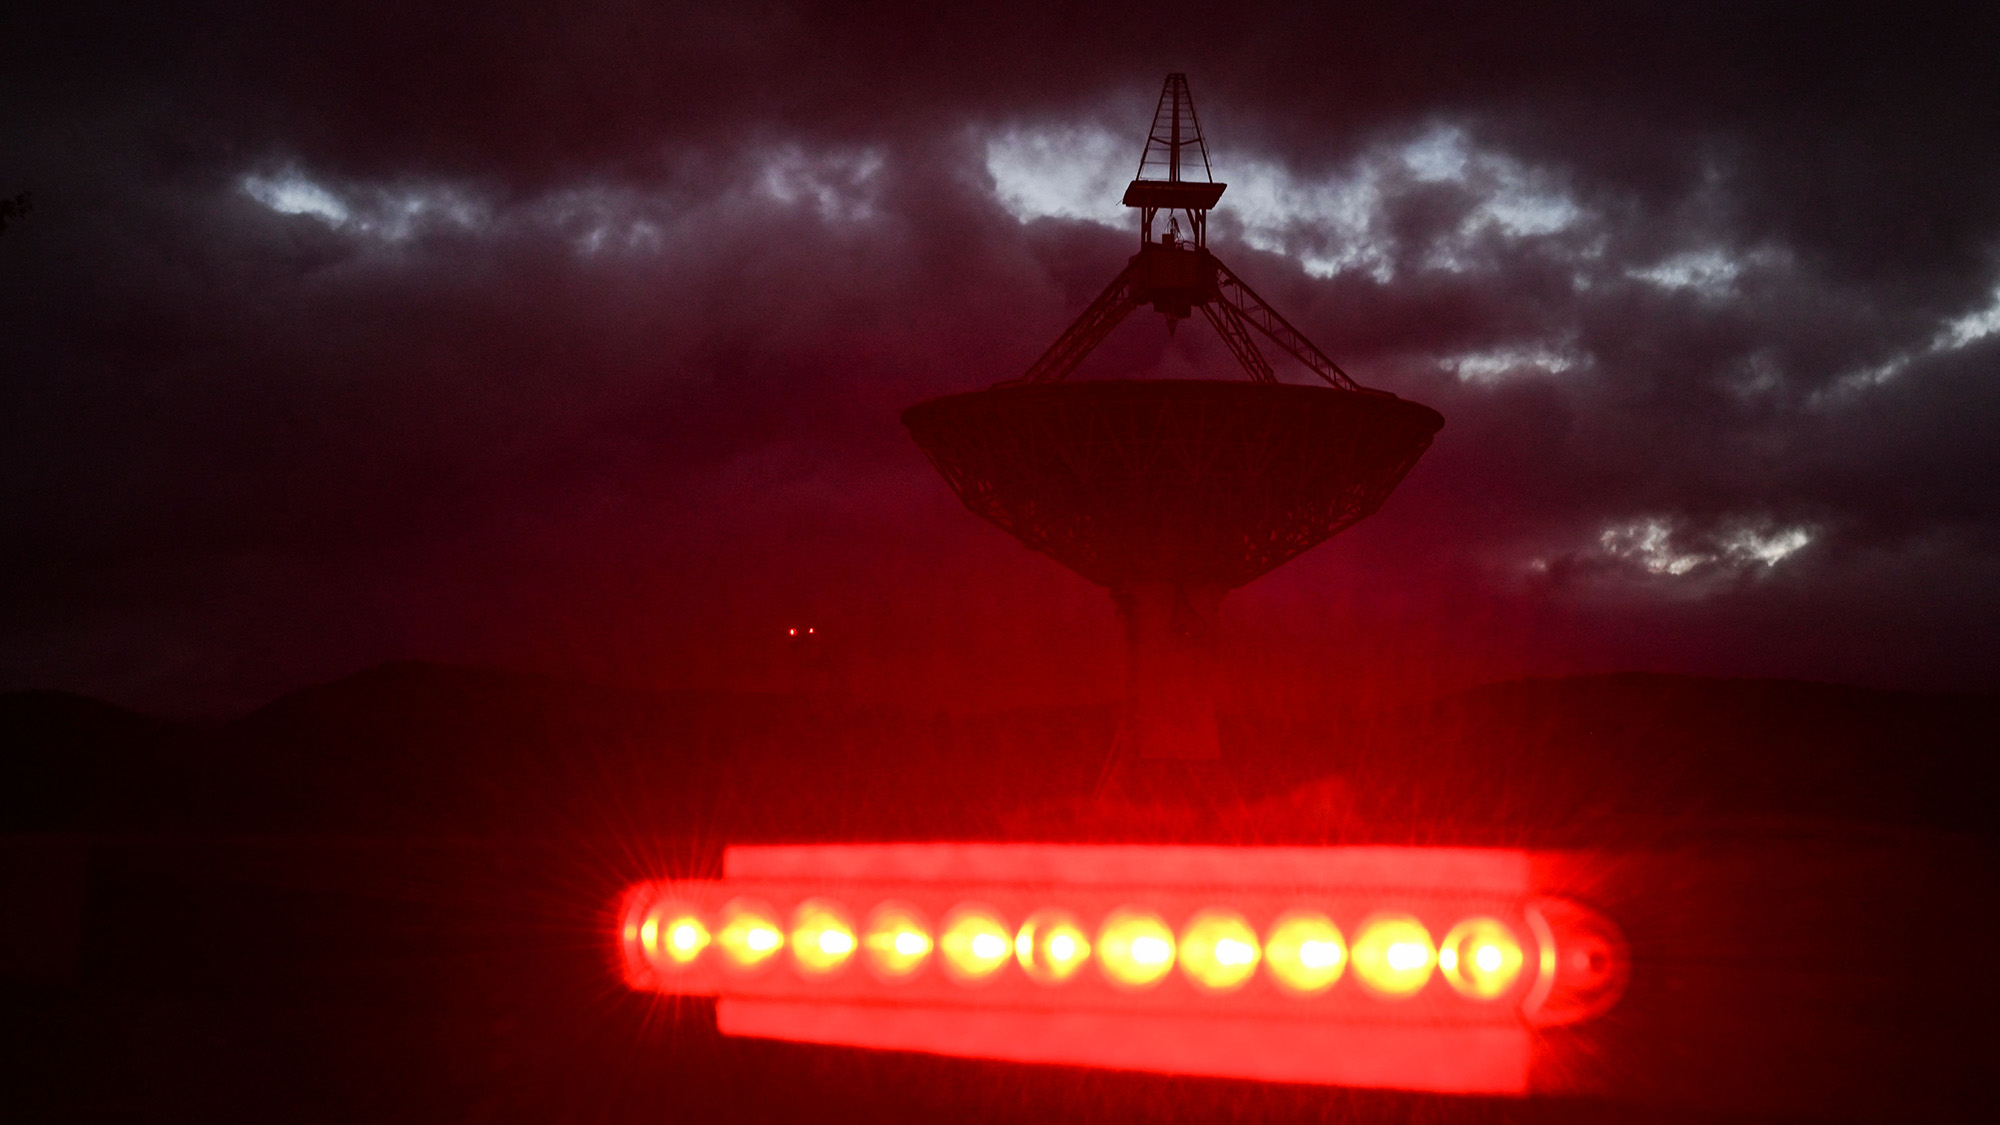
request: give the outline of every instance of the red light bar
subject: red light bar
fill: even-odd
[[[727,1034],[963,1056],[1281,1081],[1487,1093],[1528,1092],[1535,1027],[1587,1019],[1614,1004],[1626,976],[1624,946],[1614,925],[1583,906],[1535,893],[1535,859],[1523,851],[1441,848],[1256,848],[1092,845],[897,844],[728,848],[721,880],[640,883],[627,891],[621,915],[622,960],[632,988],[718,997],[717,1024]]]

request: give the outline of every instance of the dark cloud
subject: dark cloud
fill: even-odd
[[[26,17],[0,53],[0,195],[33,191],[36,207],[1,235],[0,682],[91,690],[159,706],[228,706],[394,654],[528,664],[629,681],[770,681],[783,667],[768,638],[794,618],[832,622],[853,686],[874,692],[1106,693],[1114,647],[1101,595],[960,513],[894,421],[906,403],[1017,374],[1115,270],[1132,236],[1091,176],[1125,177],[1163,70],[1190,70],[1227,195],[1215,225],[1218,251],[1362,380],[1439,407],[1449,427],[1382,515],[1234,598],[1244,667],[1306,679],[1335,670],[1423,686],[1530,670],[1649,667],[1991,688],[1997,679],[1995,373],[2000,356],[2000,96],[1993,19],[1883,7],[1402,5],[1394,16],[1330,8],[951,11],[891,6],[603,4],[564,7],[209,4],[150,12],[62,5]],[[1149,315],[1120,330],[1091,370],[1194,374],[1225,358],[1198,330],[1168,339]]]

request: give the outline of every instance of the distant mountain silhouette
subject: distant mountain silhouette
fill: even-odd
[[[1750,829],[1760,821],[1812,819],[1873,822],[1954,830],[1990,830],[2000,770],[2000,699],[1990,696],[1915,694],[1781,680],[1619,674],[1505,682],[1465,692],[1321,735],[1338,753],[1337,771],[1364,810],[1417,823],[1481,827],[1487,842],[1584,844],[1640,841],[1676,829],[1711,832],[1727,824]]]
[[[1116,718],[1110,707],[1039,708],[978,715],[918,713],[781,696],[621,690],[518,673],[399,661],[287,695],[241,719],[212,728],[179,728],[78,697],[38,694],[0,696],[0,738],[13,779],[0,803],[6,831],[104,829],[542,836],[699,830],[732,838],[1185,835],[1271,841],[1383,839],[1560,844],[1604,843],[1673,830],[1817,819],[1966,831],[1990,830],[2000,778],[2000,698],[1919,694],[1796,682],[1627,674],[1513,681],[1377,713],[1224,715],[1225,764],[1181,784],[1171,766],[1151,791],[1199,788],[1194,806],[1135,818],[1106,807],[1103,784]]]
[[[0,694],[0,832],[116,831],[130,825],[146,802],[146,795],[168,781],[173,770],[164,749],[184,728],[100,701],[62,692],[33,691]]]

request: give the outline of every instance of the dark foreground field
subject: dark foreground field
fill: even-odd
[[[168,724],[73,696],[0,696],[0,1119],[16,1120],[283,1121],[845,1119],[1260,1119],[1586,1121],[1993,1119],[2000,922],[2000,700],[1910,695],[1797,683],[1623,676],[1504,683],[1418,706],[1225,717],[1227,768],[1136,776],[1105,768],[1116,716],[1104,707],[972,715],[914,714],[818,699],[632,693],[493,672],[401,663],[292,695],[228,724]],[[622,884],[647,875],[711,873],[728,841],[945,838],[1465,844],[1589,849],[1602,859],[1593,901],[1625,927],[1634,949],[1633,985],[1616,1011],[1569,1042],[1590,1095],[1511,1101],[1290,1087],[1004,1065],[719,1039],[708,1007],[627,994],[612,973],[609,909]],[[1091,799],[1106,787],[1136,796],[1117,805]]]

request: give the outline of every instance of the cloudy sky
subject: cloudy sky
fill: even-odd
[[[1187,71],[1225,194],[1211,226],[1214,249],[1359,380],[1439,408],[1447,428],[1382,513],[1227,602],[1236,674],[1254,681],[1417,693],[1511,675],[1627,669],[1805,677],[1933,689],[2000,687],[2000,29],[1901,6],[1502,4],[1089,6],[699,5],[583,0],[562,5],[329,3],[55,6],[13,20],[0,54],[0,196],[33,196],[0,244],[0,688],[61,687],[164,710],[224,712],[395,656],[514,666],[639,685],[782,685],[798,672],[784,630],[808,624],[827,640],[816,661],[858,692],[926,700],[1100,698],[1116,691],[1117,630],[1102,593],[960,510],[896,421],[905,404],[1017,376],[1123,263],[1137,225],[1119,205],[1165,72]],[[1171,340],[1151,312],[1133,316],[1085,375],[1232,375],[1199,320]]]

